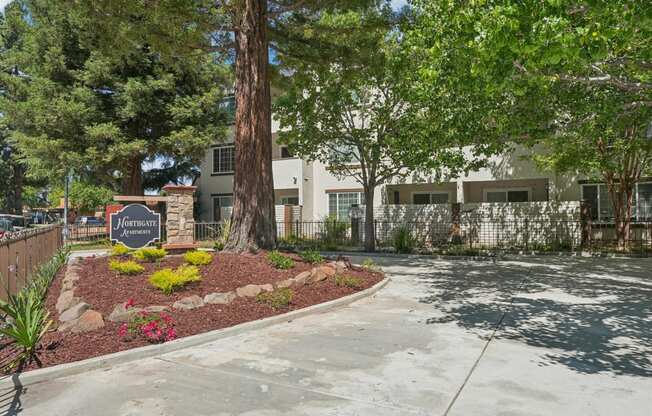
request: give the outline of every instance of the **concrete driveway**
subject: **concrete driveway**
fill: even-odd
[[[30,386],[21,392],[3,391],[2,404],[7,414],[34,415],[374,415],[625,415],[652,415],[652,259],[587,259],[548,257],[499,262],[445,261],[419,258],[377,258],[394,281],[378,294],[337,311],[306,317],[263,330],[149,359]]]

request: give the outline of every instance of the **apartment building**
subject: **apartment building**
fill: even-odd
[[[556,201],[560,202],[586,200],[590,202],[593,218],[608,221],[612,216],[612,208],[606,186],[588,181],[581,177],[544,172],[537,168],[533,162],[523,158],[526,153],[526,149],[518,149],[508,154],[492,157],[486,167],[441,184],[428,177],[417,177],[384,185],[376,190],[374,205],[396,204],[407,205],[464,203],[506,203]],[[348,217],[351,207],[363,203],[363,187],[351,177],[341,178],[334,175],[323,163],[306,161],[291,154],[287,148],[277,143],[278,123],[273,122],[273,172],[276,206],[289,205],[298,206],[302,220],[319,220],[327,216]],[[201,177],[197,180],[200,220],[205,222],[220,221],[229,216],[233,200],[234,143],[226,143],[210,145],[201,164]],[[636,184],[635,200],[634,219],[649,220],[652,216],[652,178]]]

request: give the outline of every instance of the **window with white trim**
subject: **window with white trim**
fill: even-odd
[[[614,217],[612,200],[606,184],[584,184],[581,186],[582,194],[582,199],[589,203],[591,218],[595,220],[612,220]],[[642,182],[635,185],[633,194],[632,209],[632,218],[636,221],[647,221],[652,220],[652,182]]]
[[[439,204],[444,204],[449,203],[449,193],[445,192],[416,192],[412,194],[412,203],[416,205]]]
[[[484,202],[495,203],[518,202],[526,202],[530,200],[530,190],[521,188],[515,188],[511,189],[488,189],[484,191]]]
[[[329,198],[329,216],[330,216],[345,220],[350,218],[350,214],[351,208],[355,205],[359,205],[363,203],[363,194],[360,192],[334,192],[328,194]]]
[[[234,169],[235,162],[235,158],[234,145],[228,146],[222,146],[213,148],[213,166],[212,173],[216,174],[233,173]]]

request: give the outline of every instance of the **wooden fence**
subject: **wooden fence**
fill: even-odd
[[[25,286],[32,271],[48,260],[63,246],[62,228],[59,224],[51,227],[27,230],[18,233],[0,241],[0,299],[7,300],[9,294],[15,294]]]

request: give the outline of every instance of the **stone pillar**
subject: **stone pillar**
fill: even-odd
[[[194,219],[193,215],[194,199],[193,197],[196,187],[192,186],[166,185],[163,189],[167,194],[166,227],[167,239],[166,243],[163,247],[168,250],[189,250],[194,249],[199,245],[194,242]]]

